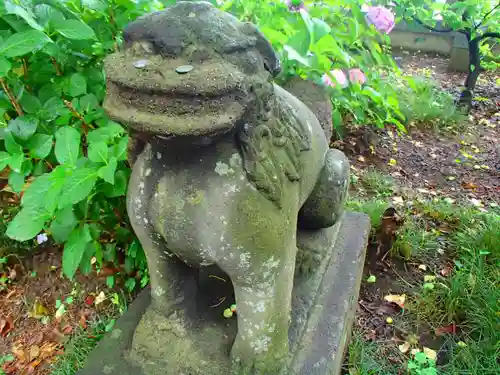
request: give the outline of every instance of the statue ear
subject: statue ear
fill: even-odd
[[[256,42],[255,46],[262,56],[264,60],[264,64],[267,71],[275,78],[281,71],[280,61],[271,44],[262,33],[258,30],[254,24],[247,22],[243,24],[243,29],[246,35],[251,35],[256,37]]]

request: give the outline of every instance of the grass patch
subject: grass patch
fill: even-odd
[[[372,230],[376,230],[380,225],[382,216],[384,212],[389,206],[389,202],[379,199],[372,199],[368,200],[356,199],[349,198],[346,203],[346,209],[353,211],[361,212],[366,214],[370,217],[372,228]]]
[[[388,375],[395,375],[400,373],[398,370],[398,366],[386,360],[388,349],[384,344],[372,342],[368,342],[364,340],[360,332],[354,331],[351,338],[348,349],[348,353],[347,363],[344,364],[343,373],[351,375],[377,375],[381,374]]]
[[[449,315],[461,324],[462,334],[462,340],[466,345],[453,351],[449,364],[445,367],[450,374],[500,374],[500,364],[498,360],[500,354],[500,241],[500,212],[476,214],[462,223],[460,227],[451,237],[450,241],[455,254],[455,271],[451,278],[449,291],[443,291],[439,297]]]
[[[370,168],[361,175],[360,180],[362,186],[370,193],[376,196],[381,197],[389,197],[393,195],[395,188],[395,184],[393,179],[389,176],[378,171],[374,168]]]
[[[391,249],[391,255],[399,255],[406,260],[410,260],[412,258],[424,259],[430,256],[435,256],[440,246],[438,239],[438,234],[434,232],[428,231],[423,220],[418,220],[409,216],[403,226],[398,230],[396,240]]]
[[[442,200],[426,201],[415,200],[413,205],[405,214],[405,224],[398,231],[391,255],[401,255],[407,259],[412,258],[413,262],[404,266],[414,275],[406,274],[410,283],[400,292],[407,295],[405,313],[394,319],[405,334],[400,336],[397,329],[393,334],[403,340],[410,334],[425,341],[412,345],[412,348],[427,346],[438,352],[438,363],[408,353],[402,354],[398,348],[401,342],[389,340],[367,333],[372,341],[367,341],[364,334],[355,331],[350,343],[349,352],[344,368],[344,374],[354,375],[382,374],[387,375],[398,374],[487,375],[500,374],[500,261],[500,211],[481,212],[475,207],[459,206]],[[365,201],[352,199],[348,204],[349,208],[368,213],[379,226],[380,217],[388,204],[380,200]],[[435,329],[449,329],[454,324],[456,331],[435,337]],[[440,257],[435,257],[438,247],[445,251],[439,253]],[[425,264],[427,268],[419,269],[418,264]]]
[[[412,122],[432,129],[438,131],[454,129],[458,131],[462,129],[466,123],[467,117],[459,110],[455,104],[455,98],[449,93],[441,89],[436,82],[426,77],[403,77],[402,80],[395,80],[394,82],[398,96],[401,110],[408,122]]]
[[[92,350],[94,349],[105,333],[111,331],[115,322],[115,317],[109,316],[95,321],[90,327],[85,330],[81,329],[75,333],[73,335],[70,340],[65,346],[64,354],[59,357],[56,363],[52,366],[50,375],[72,375],[83,368],[85,361]]]

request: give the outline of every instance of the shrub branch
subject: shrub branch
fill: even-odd
[[[0,78],[0,83],[9,100],[13,106],[19,116],[23,116],[25,114],[24,113],[12,92],[3,78]]]

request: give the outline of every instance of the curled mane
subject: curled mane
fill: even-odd
[[[256,120],[254,124],[245,124],[237,134],[238,143],[243,159],[243,165],[249,180],[255,185],[257,189],[281,209],[282,204],[283,186],[287,180],[293,182],[300,180],[302,168],[300,158],[301,151],[311,150],[311,133],[299,119],[294,108],[285,100],[278,95],[272,95],[271,101],[272,105],[269,118]]]

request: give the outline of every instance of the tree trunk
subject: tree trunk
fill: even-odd
[[[468,40],[469,48],[469,63],[468,74],[464,84],[464,89],[462,92],[458,101],[459,106],[469,112],[472,107],[472,100],[475,87],[480,74],[483,69],[481,66],[481,62],[480,45],[483,40],[487,38],[500,38],[500,33],[488,32],[471,40],[470,33],[465,34]]]
[[[462,92],[458,101],[458,105],[466,111],[468,112],[471,110],[472,106],[473,93],[481,70],[481,61],[479,47],[479,41],[476,39],[471,40],[469,32],[466,36],[468,40],[469,49],[468,53],[469,55],[469,59],[468,74],[464,83],[464,88]]]

